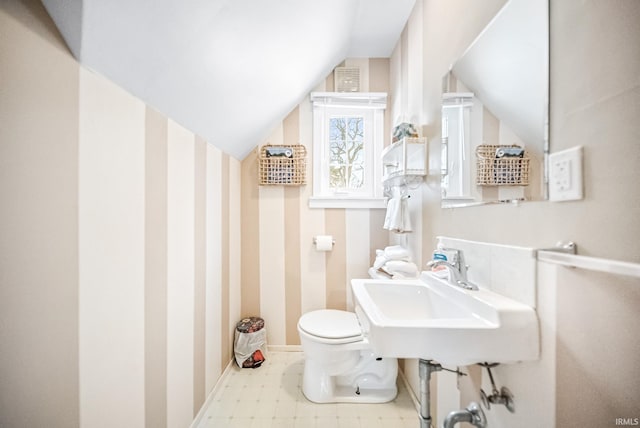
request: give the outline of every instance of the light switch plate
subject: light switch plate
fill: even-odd
[[[581,145],[576,147],[558,152],[553,153],[549,155],[549,197],[550,201],[566,201],[583,199],[583,186],[582,167],[583,149]]]

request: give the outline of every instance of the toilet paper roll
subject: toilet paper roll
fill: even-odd
[[[315,243],[317,252],[318,251],[331,251],[333,248],[333,237],[330,235],[320,235],[315,237]]]

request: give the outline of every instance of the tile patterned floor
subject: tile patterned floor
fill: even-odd
[[[302,352],[270,352],[263,366],[257,369],[240,369],[235,365],[222,382],[204,414],[197,428],[366,428],[416,428],[420,426],[418,413],[409,393],[402,381],[398,380],[398,396],[393,402],[381,404],[318,404],[308,401],[302,393],[301,388],[304,359]]]

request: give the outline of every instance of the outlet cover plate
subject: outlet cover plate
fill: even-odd
[[[583,150],[582,146],[577,146],[572,148],[558,152],[553,153],[549,155],[549,197],[550,201],[564,201],[579,200],[583,199],[583,185],[582,166]]]

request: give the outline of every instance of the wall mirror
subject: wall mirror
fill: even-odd
[[[509,0],[451,68],[443,80],[442,109],[442,205],[446,207],[469,206],[487,203],[547,199],[549,141],[548,136],[549,60],[549,23],[548,2],[537,0]]]

